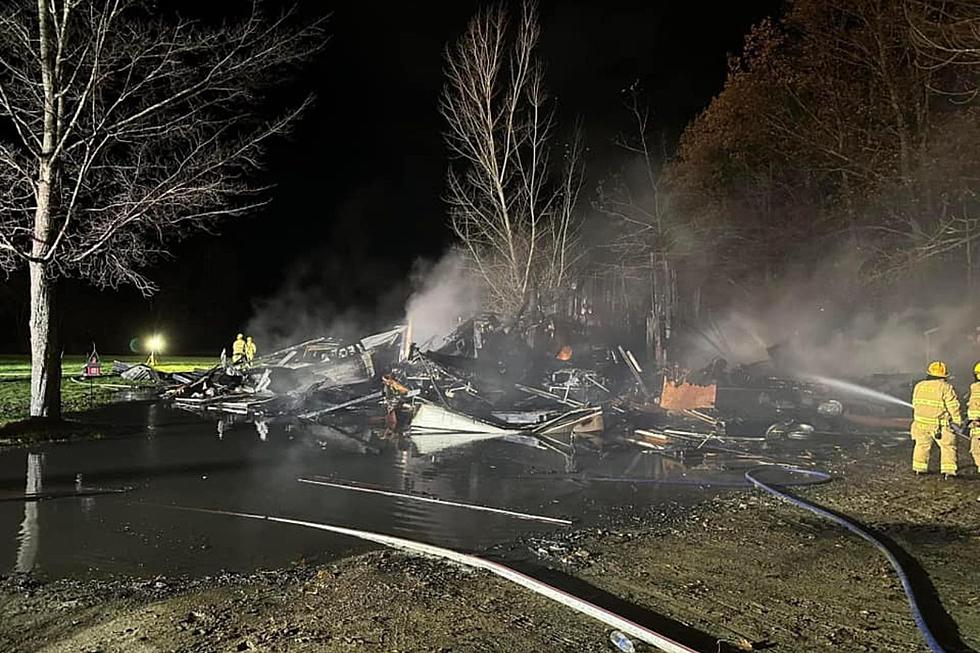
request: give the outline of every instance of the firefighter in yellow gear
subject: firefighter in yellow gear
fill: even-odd
[[[257,349],[257,347],[252,337],[248,336],[245,343],[244,350],[244,355],[247,362],[251,363],[255,356]]]
[[[232,363],[235,364],[240,363],[243,359],[245,355],[246,344],[243,333],[238,333],[232,347]]]
[[[955,475],[957,471],[956,435],[950,426],[960,427],[961,423],[960,403],[953,387],[947,380],[949,375],[947,365],[941,361],[930,362],[927,370],[928,378],[916,384],[912,392],[913,421],[910,427],[911,436],[915,442],[912,460],[912,468],[917,473],[924,473],[928,471],[930,455],[934,441],[938,442],[940,453],[940,470],[943,475],[950,476]]]
[[[967,408],[967,417],[970,427],[970,452],[977,467],[977,472],[980,473],[980,363],[977,363],[974,368],[974,381],[971,385]]]

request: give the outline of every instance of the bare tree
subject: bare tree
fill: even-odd
[[[600,186],[596,203],[596,209],[619,223],[618,236],[611,244],[631,265],[645,266],[650,254],[675,258],[684,254],[690,246],[692,226],[688,220],[680,221],[671,214],[668,193],[662,180],[662,167],[667,157],[666,151],[656,152],[652,143],[649,110],[641,102],[638,89],[634,85],[627,94],[626,107],[634,123],[634,133],[617,137],[616,144],[632,157],[629,173],[616,176]]]
[[[904,0],[903,7],[909,32],[918,57],[916,62],[921,69],[936,73],[936,82],[930,85],[931,90],[967,103],[980,93],[980,76],[976,75],[980,63],[980,3],[976,0]]]
[[[980,90],[980,0],[904,0],[901,7],[905,15],[899,26],[904,44],[909,53],[907,66],[914,71],[915,85],[925,100],[940,98],[920,128],[920,165],[906,188],[886,186],[876,207],[885,220],[868,228],[875,238],[869,244],[874,257],[868,273],[877,281],[899,278],[928,264],[940,261],[948,262],[958,254],[963,256],[968,288],[973,289],[974,242],[980,237],[980,205],[974,188],[980,165],[976,152],[980,131],[974,104]],[[892,198],[904,199],[904,206]]]
[[[491,307],[508,313],[518,310],[533,287],[543,290],[560,288],[574,262],[577,242],[574,215],[582,179],[578,138],[565,151],[564,164],[557,172],[550,158],[554,135],[554,118],[543,83],[543,69],[534,52],[540,35],[533,2],[524,2],[518,20],[513,24],[502,5],[479,13],[471,21],[465,34],[446,54],[447,84],[441,100],[441,112],[447,123],[446,141],[455,159],[448,172],[447,201],[450,207],[451,225],[475,270],[488,288]]]
[[[137,0],[11,0],[0,13],[0,265],[8,272],[26,265],[30,274],[32,375],[30,415],[34,417],[60,417],[60,367],[55,300],[57,279],[74,275],[105,288],[131,283],[148,295],[156,288],[139,270],[166,253],[168,244],[195,230],[208,229],[220,218],[237,216],[261,203],[249,178],[258,166],[265,140],[285,129],[300,109],[275,117],[262,116],[256,107],[289,68],[310,58],[325,42],[321,21],[294,28],[292,12],[266,20],[256,2],[243,20],[215,26],[154,15],[152,2]]]
[[[677,278],[679,264],[693,252],[695,241],[703,236],[696,222],[672,209],[669,192],[664,181],[663,169],[667,158],[665,147],[658,153],[653,148],[649,109],[642,103],[639,86],[635,84],[628,89],[625,105],[634,123],[634,133],[618,136],[616,144],[629,155],[630,161],[623,171],[600,184],[595,205],[597,210],[613,221],[616,235],[605,245],[615,253],[616,267],[649,280],[649,313],[647,317],[647,344],[650,356],[660,368],[666,366],[668,339],[678,307]]]

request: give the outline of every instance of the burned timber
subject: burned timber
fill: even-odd
[[[600,343],[553,319],[532,329],[506,328],[496,315],[484,315],[462,323],[431,350],[412,343],[410,325],[401,325],[351,341],[326,335],[277,350],[247,362],[232,363],[225,357],[211,369],[168,376],[145,365],[114,364],[123,379],[144,381],[180,409],[218,417],[227,423],[286,424],[326,438],[353,439],[366,446],[408,446],[421,453],[483,439],[513,440],[568,452],[576,446],[637,446],[680,458],[718,446],[752,449],[780,440],[801,440],[903,425],[904,414],[864,400],[843,396],[828,386],[784,376],[771,361],[733,367],[720,357],[698,371],[668,368],[655,375],[641,368],[633,351],[615,342]],[[872,379],[877,383],[910,387],[911,376]]]

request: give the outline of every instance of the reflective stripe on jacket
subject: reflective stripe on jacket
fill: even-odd
[[[927,379],[916,384],[912,396],[912,402],[914,411],[913,422],[927,427],[939,427],[952,423],[957,425],[961,423],[960,403],[952,386],[945,379]]]
[[[968,419],[973,420],[980,420],[980,382],[974,382],[971,386],[967,409],[968,411]]]

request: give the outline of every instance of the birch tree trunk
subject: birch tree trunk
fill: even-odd
[[[37,182],[32,260],[29,264],[30,282],[30,334],[32,361],[30,417],[35,418],[61,419],[60,393],[61,365],[55,317],[55,284],[43,262],[46,255],[52,231],[52,187],[54,168],[52,157],[57,137],[58,120],[55,87],[55,65],[51,41],[49,0],[38,0],[39,32],[39,50],[44,100],[43,131]]]
[[[61,376],[61,362],[58,341],[55,300],[56,290],[55,283],[49,278],[43,265],[36,263],[30,263],[30,292],[31,310],[30,314],[31,372],[31,391],[30,414],[32,418],[60,419],[61,415],[60,390]]]

